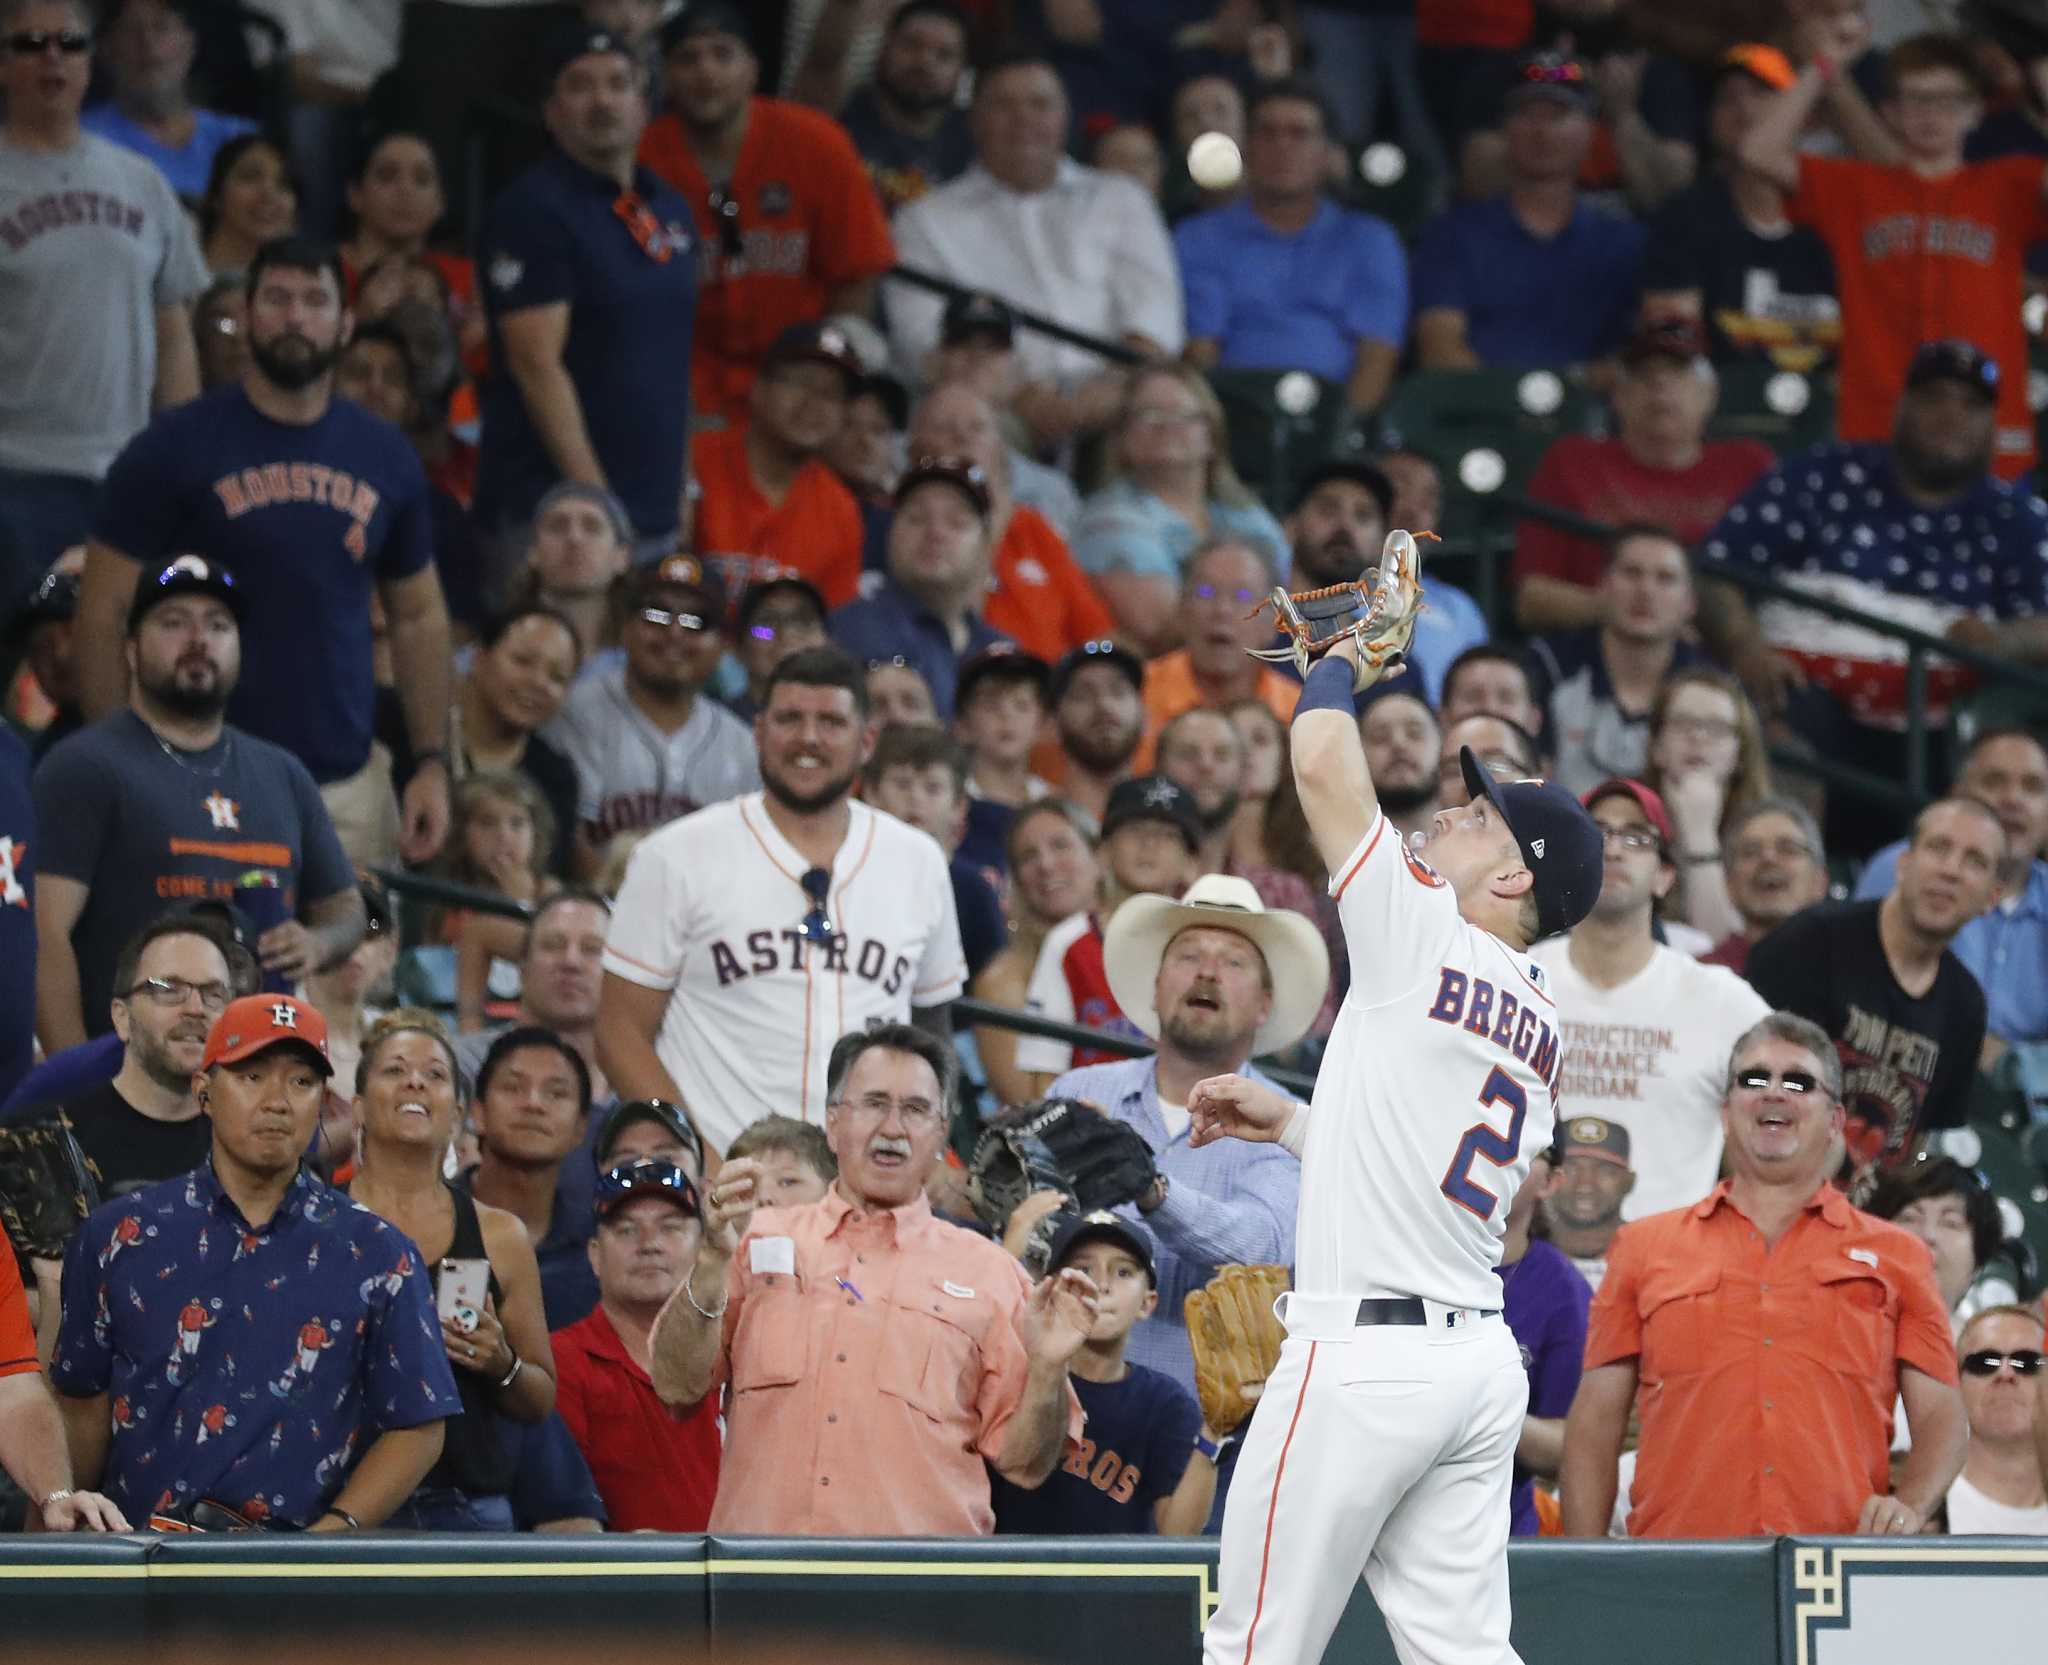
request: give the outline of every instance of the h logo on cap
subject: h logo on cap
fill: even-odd
[[[297,1030],[297,1009],[287,1002],[279,1002],[272,1005],[270,1012],[272,1024],[276,1027]]]

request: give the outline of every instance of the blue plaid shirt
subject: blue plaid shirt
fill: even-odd
[[[49,1375],[57,1391],[76,1398],[108,1394],[112,1437],[102,1488],[133,1522],[210,1497],[269,1524],[304,1527],[320,1516],[375,1435],[461,1414],[420,1252],[399,1230],[302,1170],[268,1223],[253,1230],[219,1184],[209,1160],[195,1171],[102,1205],[73,1236],[63,1270],[61,1326]]]
[[[1187,1131],[1170,1138],[1158,1106],[1156,1060],[1147,1056],[1068,1071],[1051,1085],[1050,1095],[1086,1099],[1139,1130],[1168,1182],[1168,1197],[1155,1212],[1143,1216],[1130,1204],[1118,1212],[1143,1220],[1157,1239],[1158,1304],[1154,1316],[1135,1326],[1125,1355],[1130,1361],[1164,1373],[1193,1393],[1194,1372],[1183,1312],[1186,1294],[1202,1286],[1225,1264],[1292,1264],[1300,1181],[1299,1160],[1276,1144],[1227,1140],[1198,1150],[1189,1147]],[[1275,1085],[1248,1065],[1241,1073],[1270,1087]]]

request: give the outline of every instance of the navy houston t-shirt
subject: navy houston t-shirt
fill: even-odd
[[[322,784],[355,774],[368,759],[376,721],[370,601],[377,584],[414,575],[431,561],[429,493],[421,463],[400,430],[339,397],[316,423],[302,426],[276,422],[256,409],[239,385],[216,390],[154,419],[114,461],[101,496],[94,536],[152,573],[185,552],[221,561],[234,573],[248,608],[241,634],[242,676],[228,713],[231,723],[293,752]]]

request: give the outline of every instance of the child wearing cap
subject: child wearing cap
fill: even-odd
[[[1087,1417],[1083,1437],[1039,1488],[1027,1491],[992,1476],[997,1533],[1191,1535],[1202,1531],[1214,1499],[1218,1443],[1189,1392],[1161,1372],[1130,1363],[1123,1355],[1133,1326],[1154,1312],[1158,1299],[1150,1236],[1144,1225],[1101,1212],[1068,1218],[1054,1235],[1046,1276],[1073,1266],[1093,1280],[1100,1297],[1095,1323],[1068,1371]]]
[[[962,747],[937,727],[894,725],[883,728],[865,772],[864,800],[934,837],[947,856],[964,952],[973,977],[1007,942],[1007,927],[995,877],[959,852],[970,810],[968,763]]]

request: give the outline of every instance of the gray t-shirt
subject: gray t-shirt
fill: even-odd
[[[191,302],[208,280],[192,226],[163,175],[148,161],[97,136],[86,135],[64,153],[25,149],[0,136],[0,467],[98,479],[123,445],[148,421],[158,362],[154,309]]]
[[[695,810],[761,788],[757,752],[750,728],[708,697],[700,694],[687,721],[672,734],[663,735],[632,703],[625,689],[625,666],[621,664],[579,680],[543,735],[575,762],[581,789],[579,813],[593,844],[600,847],[621,833],[650,830]]]
[[[40,854],[39,872],[82,882],[91,893],[72,933],[87,1032],[97,1035],[109,1027],[114,965],[122,946],[135,931],[176,903],[207,899],[231,901],[253,936],[356,884],[355,876],[309,773],[290,752],[232,727],[206,752],[170,754],[138,716],[126,710],[79,731],[50,750],[32,777],[40,826],[63,830]]]

